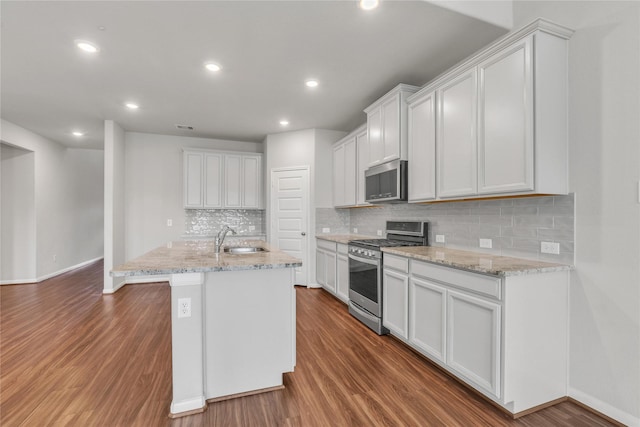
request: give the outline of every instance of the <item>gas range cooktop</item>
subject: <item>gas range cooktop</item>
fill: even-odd
[[[361,240],[354,240],[349,242],[350,245],[358,246],[366,248],[379,248],[388,247],[411,246],[422,246],[425,244],[422,242],[414,242],[401,240],[391,239],[363,239]]]
[[[387,238],[373,239],[361,239],[349,241],[349,245],[366,249],[380,251],[380,248],[389,247],[414,246],[427,246],[428,222],[410,221],[386,221],[386,228]]]

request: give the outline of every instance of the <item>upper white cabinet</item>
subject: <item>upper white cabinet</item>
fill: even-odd
[[[433,200],[430,170],[436,169],[436,199],[449,199],[528,194],[568,194],[567,83],[567,41],[574,31],[545,20],[540,19],[518,31],[509,34],[466,60],[428,84],[409,99],[409,161],[409,200],[417,202]],[[435,101],[435,148],[427,143],[433,118],[429,113],[429,105]]]
[[[433,200],[436,196],[436,169],[435,165],[436,127],[436,100],[435,92],[422,93],[419,97],[411,99],[408,104],[408,157],[411,161],[408,171],[410,185],[408,189],[408,201],[415,202]]]
[[[367,167],[367,160],[368,148],[366,134],[366,127],[363,125],[334,144],[333,149],[333,203],[334,207],[350,207],[366,205],[364,191],[364,172]]]
[[[391,160],[400,159],[407,160],[407,107],[406,100],[408,96],[416,92],[420,88],[413,86],[400,84],[366,109],[367,119],[367,131],[369,151],[369,157],[368,168]]]
[[[184,182],[184,208],[211,209],[263,209],[262,195],[263,191],[262,164],[262,154],[256,153],[245,153],[221,152],[210,150],[194,150],[188,149],[183,152]]]

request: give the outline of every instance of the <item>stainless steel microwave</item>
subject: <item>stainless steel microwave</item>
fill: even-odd
[[[398,202],[407,201],[408,162],[403,160],[395,160],[370,168],[365,171],[365,200],[370,203],[391,202]]]

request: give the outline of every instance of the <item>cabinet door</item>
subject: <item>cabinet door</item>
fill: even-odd
[[[337,255],[337,276],[336,293],[339,298],[344,302],[348,302],[349,299],[348,295],[349,291],[349,278],[348,257],[344,255]]]
[[[325,252],[325,272],[326,276],[325,288],[333,294],[336,295],[336,261],[337,261],[335,252]]]
[[[242,155],[225,155],[225,165],[224,169],[225,183],[225,188],[224,207],[229,208],[242,208],[242,202],[241,196],[242,188]]]
[[[262,156],[254,155],[249,156],[242,155],[242,207],[249,209],[258,209],[262,208]]]
[[[477,151],[476,128],[477,74],[475,68],[455,77],[437,90],[438,107],[437,148],[438,170],[438,197],[453,197],[474,195],[477,191]]]
[[[409,313],[409,329],[410,333],[409,340],[412,345],[429,356],[444,363],[445,361],[446,337],[446,288],[420,278],[412,277],[409,284],[409,298],[410,302]]]
[[[527,191],[534,190],[533,106],[532,35],[504,51],[500,52],[479,65],[478,150],[478,193],[493,193]]]
[[[495,303],[455,291],[451,290],[448,292],[447,311],[447,364],[460,375],[474,385],[494,396],[500,397],[500,306]]]
[[[357,197],[356,204],[359,206],[369,204],[365,202],[365,172],[368,167],[369,150],[366,130],[356,136],[357,154]]]
[[[349,206],[356,206],[356,193],[357,189],[356,178],[357,173],[356,144],[356,140],[354,136],[346,142],[344,146],[344,180],[342,184],[344,191],[344,205]]]
[[[382,104],[382,133],[384,154],[382,162],[398,159],[400,158],[400,93]]]
[[[409,201],[433,200],[436,196],[436,113],[435,92],[431,92],[408,106],[408,156],[411,161],[408,170],[408,197]]]
[[[383,269],[383,325],[396,335],[406,339],[408,338],[408,276],[392,270]]]
[[[382,135],[382,111],[380,106],[368,113],[367,122],[367,130],[369,150],[369,158],[368,167],[373,166],[381,163],[384,156],[384,149]]]
[[[316,249],[316,280],[319,285],[326,286],[326,261],[325,252],[320,249]]]
[[[184,208],[203,208],[203,155],[200,153],[193,153],[185,152],[183,156],[183,170],[184,178],[183,180]]]
[[[224,156],[222,154],[206,153],[204,156],[205,160],[204,181],[204,208],[223,208],[223,201],[222,197],[224,181],[223,180],[223,160]]]
[[[344,184],[345,176],[345,145],[342,144],[334,148],[333,155],[333,203],[335,207],[345,206],[345,188]]]

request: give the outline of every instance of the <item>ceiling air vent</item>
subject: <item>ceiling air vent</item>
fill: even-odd
[[[192,126],[176,124],[176,128],[182,130],[193,130],[194,128]]]

